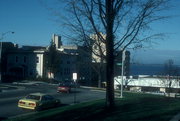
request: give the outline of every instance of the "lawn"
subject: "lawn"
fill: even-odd
[[[129,93],[125,93],[124,98],[122,99],[116,99],[116,106],[117,107],[112,110],[108,110],[104,107],[105,103],[105,100],[101,100],[85,103],[69,106],[61,107],[54,109],[39,112],[35,114],[28,115],[14,118],[8,120],[15,121],[38,121],[70,121],[166,121],[170,120],[173,116],[179,112],[180,112],[180,99],[169,98],[161,96],[147,94]]]

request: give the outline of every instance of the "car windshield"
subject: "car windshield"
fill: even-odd
[[[29,95],[25,98],[28,99],[40,100],[40,96],[34,95]]]

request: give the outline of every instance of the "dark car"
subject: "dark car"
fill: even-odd
[[[71,85],[68,83],[59,83],[57,90],[57,92],[63,92],[70,93],[71,89]]]

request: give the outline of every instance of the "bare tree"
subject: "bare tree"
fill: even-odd
[[[69,27],[69,31],[70,35],[66,35],[76,43],[80,45],[84,44],[91,48],[93,53],[101,58],[105,59],[106,67],[106,80],[107,84],[106,93],[106,103],[107,107],[113,107],[114,105],[114,60],[118,54],[115,56],[114,52],[116,51],[123,50],[128,47],[137,48],[148,45],[151,45],[153,41],[151,40],[161,36],[161,33],[150,35],[149,31],[145,31],[150,29],[150,23],[166,18],[166,16],[161,16],[160,12],[167,9],[167,0],[69,0],[67,3],[67,10],[65,18],[60,18],[65,20],[65,26]],[[99,48],[99,52],[97,54],[92,48],[92,46],[95,42]],[[97,35],[98,39],[94,40],[89,36],[93,34]],[[102,42],[105,46],[105,54],[102,46]],[[102,36],[101,32],[107,36],[105,37]]]
[[[93,70],[97,73],[98,79],[98,87],[101,88],[102,81],[103,82],[105,82],[104,74],[105,72],[105,64],[102,60],[102,58],[100,62],[96,62],[98,61],[96,59],[92,57],[93,62],[91,67],[92,67]]]
[[[173,60],[169,59],[168,61],[167,59],[167,63],[166,61],[164,65],[164,70],[162,74],[163,76],[162,78],[161,76],[162,84],[169,89],[168,91],[170,94],[172,86],[174,85],[175,86],[174,84],[178,84],[175,82],[179,82],[179,70],[177,66],[175,66]]]

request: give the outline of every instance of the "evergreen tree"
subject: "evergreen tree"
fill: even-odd
[[[52,74],[56,74],[56,73],[58,70],[59,60],[58,56],[58,52],[55,45],[53,41],[52,40],[48,49],[47,55],[47,59],[46,64],[48,72],[50,75],[51,78],[52,76]]]

